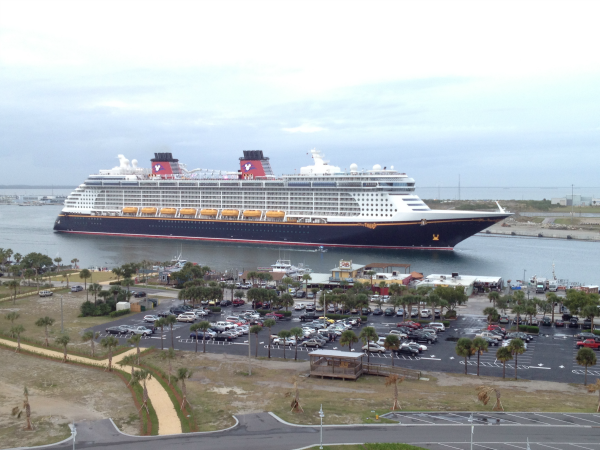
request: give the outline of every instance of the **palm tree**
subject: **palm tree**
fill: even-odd
[[[302,275],[302,279],[305,283],[305,291],[309,290],[308,289],[308,281],[312,280],[312,278],[310,274],[306,273]]]
[[[97,296],[101,298],[104,302],[106,302],[108,298],[112,296],[112,294],[110,291],[104,290],[100,290],[97,294]]]
[[[596,365],[597,361],[596,356],[594,352],[591,348],[583,347],[578,350],[576,357],[576,361],[578,365],[585,367],[584,386],[587,386],[587,374],[588,366],[592,366]]]
[[[140,347],[139,347],[142,337],[141,335],[135,334],[133,335],[126,341],[130,344],[136,346],[137,352],[137,365],[141,364],[140,363]]]
[[[5,319],[10,321],[11,323],[11,327],[15,326],[14,325],[14,321],[18,319],[20,316],[20,314],[19,313],[15,311],[11,311],[5,315]],[[13,337],[15,336],[10,336]]]
[[[378,336],[374,328],[375,327],[366,327],[361,330],[359,337],[367,347],[368,365],[370,365],[370,358],[369,343],[372,341],[376,341],[378,338]]]
[[[455,349],[456,354],[461,357],[464,357],[465,361],[464,360],[465,370],[465,374],[467,374],[467,358],[470,358],[474,352],[473,347],[473,343],[471,339],[464,337],[466,338],[460,338],[457,342]]]
[[[386,377],[385,386],[390,386],[390,385],[394,386],[394,400],[392,408],[392,411],[396,410],[401,408],[398,402],[398,384],[404,381],[405,377],[400,377],[395,374],[393,374]]]
[[[123,366],[130,366],[131,368],[131,377],[127,385],[128,386],[134,382],[134,370],[135,372],[134,364],[136,364],[136,356],[131,354],[122,358],[117,364],[123,368]]]
[[[64,346],[63,364],[67,362],[67,345],[68,345],[70,341],[70,337],[67,335],[62,335],[56,338],[55,339],[55,343],[60,346]]]
[[[301,328],[299,327],[294,327],[290,329],[291,337],[292,335],[295,339],[295,358],[293,359],[297,360],[297,355],[298,343],[300,339],[304,334]]]
[[[13,279],[14,280],[11,280],[4,282],[4,284],[9,290],[12,289],[14,290],[13,301],[13,305],[17,304],[16,303],[17,289],[19,286],[20,285],[19,282]]]
[[[285,288],[285,293],[289,293],[289,285],[293,283],[293,279],[287,276],[283,278],[282,277],[281,284],[285,285],[286,289]]]
[[[372,292],[373,284],[373,276],[377,274],[376,273],[375,271],[367,271],[363,273],[371,278],[370,279],[371,290]]]
[[[120,279],[124,274],[123,270],[119,267],[117,267],[112,269],[112,273],[116,275],[117,277],[117,282],[120,283]]]
[[[74,269],[77,269],[78,267],[77,263],[80,261],[76,258],[74,258],[71,260],[71,264],[72,264]]]
[[[515,358],[515,380],[517,379],[518,359],[518,355],[522,354],[525,352],[525,348],[524,344],[522,340],[517,338],[518,339],[512,339],[508,347],[511,352],[511,353]]]
[[[492,302],[494,310],[496,307],[496,302],[500,297],[500,296],[499,292],[494,291],[490,291],[488,295],[488,299]]]
[[[48,339],[48,327],[53,325],[55,321],[55,319],[47,316],[37,320],[35,323],[36,326],[43,327],[45,328],[45,346],[47,347],[49,346]]]
[[[500,395],[501,397],[500,391],[496,388],[489,386],[482,385],[476,388],[476,390],[478,393],[478,399],[484,404],[482,405],[487,405],[491,398],[491,393],[495,394],[496,398],[496,402],[492,410],[497,411],[505,411],[500,400]]]
[[[108,364],[107,369],[110,373],[112,370],[112,354],[113,348],[116,348],[119,344],[119,343],[118,339],[113,336],[107,336],[101,340],[100,345],[104,348],[108,350]]]
[[[26,424],[24,430],[33,430],[31,419],[31,408],[28,399],[28,391],[27,387],[24,387],[24,394],[23,409],[21,409],[17,406],[18,407],[13,408],[11,414],[20,418],[23,412],[25,412]]]
[[[197,354],[199,336],[199,332],[200,328],[199,323],[198,323],[190,326],[190,332],[195,333],[196,337],[195,347],[195,351]]]
[[[599,400],[597,410],[597,412],[600,412],[600,379],[598,379],[597,378],[596,383],[589,385],[587,388],[589,393],[598,392],[599,394]]]
[[[546,295],[547,300],[550,305],[551,305],[552,323],[554,323],[555,305],[555,303],[558,303],[559,299],[557,295],[556,294],[552,292],[548,292]]]
[[[294,300],[291,294],[287,293],[285,293],[281,295],[280,304],[285,307],[286,311],[288,311],[288,307],[290,307],[294,305]]]
[[[480,356],[483,352],[487,352],[488,350],[488,342],[484,339],[480,337],[476,337],[472,342],[472,349],[474,354],[477,354],[477,376],[479,376],[480,362]]]
[[[255,357],[259,356],[258,355],[258,334],[262,331],[262,327],[258,325],[253,325],[249,330],[249,334],[254,334],[255,336]]]
[[[134,380],[134,383],[143,384],[143,403],[140,409],[145,408],[148,415],[149,413],[147,404],[148,400],[148,393],[146,385],[146,381],[152,378],[151,373],[143,369],[134,371],[132,379]]]
[[[87,281],[87,279],[91,277],[92,276],[91,272],[87,269],[82,269],[79,274],[79,278],[83,279],[84,281],[84,288],[86,291],[86,300],[88,300]]]
[[[507,347],[499,347],[496,353],[496,359],[502,362],[503,364],[503,379],[505,379],[506,362],[513,359],[511,350]]]
[[[203,332],[203,353],[206,353],[206,333],[210,328],[210,322],[206,321],[202,321],[198,323],[198,329]],[[197,338],[196,341],[197,343]]]
[[[60,263],[62,262],[62,258],[60,257],[56,257],[55,259],[54,257],[54,261],[57,265],[58,269],[59,272],[60,270]]]
[[[526,312],[526,308],[524,305],[517,304],[513,305],[512,310],[513,314],[516,314],[517,324],[516,330],[518,333],[519,329],[521,313],[522,314]]]
[[[187,399],[187,396],[185,380],[191,378],[193,372],[187,368],[183,367],[179,367],[177,371],[176,378],[177,381],[181,381],[182,387],[182,397],[183,397],[181,405],[181,410],[183,410],[184,404],[187,402],[191,407],[191,405]]]
[[[171,338],[172,344],[171,348],[174,349],[174,340],[173,329],[173,325],[177,323],[177,318],[173,315],[169,315],[164,318],[165,324],[165,325],[169,326],[171,335]]]
[[[278,337],[283,340],[283,355],[284,359],[286,359],[285,352],[287,346],[286,341],[287,340],[291,337],[291,332],[288,330],[282,330],[278,333]]]
[[[95,339],[99,338],[100,334],[99,332],[87,331],[83,334],[82,339],[83,342],[87,342],[89,341],[91,345],[92,357],[95,357]]]
[[[358,342],[359,338],[356,335],[354,331],[350,330],[347,330],[343,331],[340,337],[340,346],[344,346],[348,345],[349,349],[349,351],[352,351],[352,345],[357,342]]]
[[[17,344],[18,342],[17,348],[14,352],[20,352],[20,339],[21,333],[25,332],[25,328],[21,325],[19,325],[11,327],[10,331],[12,336],[16,336],[17,338]]]
[[[102,287],[100,284],[96,283],[92,283],[90,286],[89,291],[90,292],[94,294],[94,304],[96,307],[97,301],[97,295],[102,291]]]
[[[122,282],[121,281],[121,285],[127,287],[127,291],[129,294],[129,287],[133,286],[135,284],[133,280],[130,278],[124,278]]]
[[[165,352],[162,352],[160,356],[161,356],[162,359],[166,359],[168,363],[168,383],[171,384],[172,366],[172,361],[176,356],[175,350],[172,347]]]
[[[271,352],[270,354],[271,346],[271,329],[276,323],[277,322],[273,319],[267,319],[263,322],[263,326],[269,329],[268,344],[268,358],[271,358]]]
[[[498,313],[496,309],[492,307],[487,307],[483,310],[483,314],[487,316],[487,321],[489,325],[493,320],[492,320],[496,315],[497,317]]]
[[[400,340],[398,336],[392,334],[388,335],[387,335],[384,341],[384,346],[386,350],[391,350],[392,367],[394,367],[394,351],[398,350],[400,345]]]
[[[164,327],[166,326],[166,322],[164,318],[160,318],[154,322],[154,327],[156,328],[160,328],[161,330],[161,338],[160,336],[161,342],[161,350],[164,350],[163,340],[164,338]]]
[[[591,331],[593,334],[594,330],[594,318],[599,315],[598,314],[598,306],[594,304],[591,304],[584,306],[581,312],[582,315],[587,318],[591,319]]]

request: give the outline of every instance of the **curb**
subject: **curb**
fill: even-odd
[[[181,433],[166,435],[155,435],[149,436],[131,435],[123,432],[119,429],[111,418],[109,419],[112,424],[117,432],[122,435],[125,436],[138,439],[142,439],[153,438],[153,439],[160,438],[167,438],[177,436],[177,437],[186,436],[204,435],[207,434],[221,433],[235,428],[239,426],[239,421],[235,415],[233,415],[234,421],[235,419],[235,424],[227,428],[220,430],[200,432]]]
[[[18,447],[7,449],[5,450],[15,450],[34,449],[45,448],[55,446],[71,441],[73,438],[73,426],[70,422],[69,425],[68,423],[69,427],[71,430],[71,436],[65,439],[58,442],[52,444],[48,444],[32,447]]]

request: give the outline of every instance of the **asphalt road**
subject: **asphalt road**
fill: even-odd
[[[323,427],[323,444],[382,442],[403,442],[435,450],[470,450],[472,436],[474,449],[507,450],[521,449],[526,450],[528,442],[531,450],[600,450],[600,416],[589,414],[577,414],[572,423],[561,423],[562,415],[558,414],[540,421],[531,413],[512,414],[521,417],[510,424],[484,425],[475,420],[474,431],[471,435],[471,423],[467,421],[468,413],[464,413],[464,423],[423,424],[327,426]],[[108,448],[116,450],[161,450],[167,449],[188,450],[212,450],[216,449],[239,450],[295,450],[319,444],[320,430],[319,426],[292,426],[280,422],[267,413],[237,415],[238,425],[226,431],[210,433],[195,433],[171,436],[132,437],[120,434],[109,420],[92,422],[76,423],[77,434],[75,448]],[[72,440],[49,448],[53,449],[73,449]],[[323,422],[327,424],[327,414]]]

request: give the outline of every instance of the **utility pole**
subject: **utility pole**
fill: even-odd
[[[458,180],[458,199],[460,202],[461,198],[461,188],[460,179],[460,175],[459,173]]]
[[[572,218],[571,222],[573,226],[574,220],[574,186],[572,183],[572,200],[571,198],[572,207],[571,218]]]
[[[64,328],[63,311],[63,298],[62,294],[60,298],[61,300],[61,333],[64,333]]]

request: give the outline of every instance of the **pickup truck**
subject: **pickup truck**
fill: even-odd
[[[230,322],[222,321],[221,321],[214,323],[210,323],[211,327],[211,328],[216,327],[225,328],[223,329],[228,330],[234,328],[235,328],[236,325]]]
[[[583,347],[591,348],[595,350],[599,350],[600,348],[600,342],[596,342],[596,340],[594,339],[585,339],[584,341],[580,341],[576,344],[578,349],[582,348]]]
[[[494,339],[501,341],[503,340],[503,337],[499,335],[494,334],[489,331],[483,331],[475,335],[475,337],[481,337],[486,338],[486,337]]]

